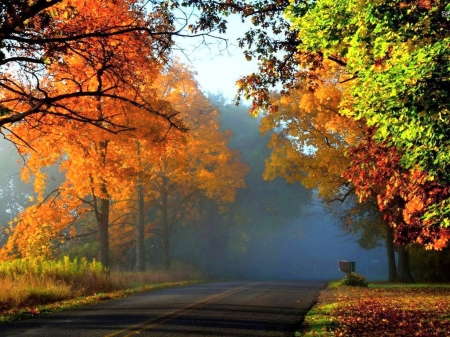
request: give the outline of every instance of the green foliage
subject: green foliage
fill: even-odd
[[[340,282],[342,283],[342,284],[347,286],[364,287],[368,287],[368,282],[367,282],[365,277],[359,274],[352,272],[350,276],[351,277],[346,278]]]
[[[317,53],[345,65],[346,73],[341,80],[346,82],[346,92],[340,106],[340,113],[358,120],[364,120],[368,125],[377,127],[376,138],[397,146],[403,155],[402,164],[406,167],[419,167],[441,182],[446,183],[450,182],[450,126],[448,119],[450,104],[448,99],[450,71],[450,19],[442,14],[448,4],[444,1],[429,1],[406,2],[399,0],[390,1],[384,0],[374,2],[358,0],[322,0],[315,2],[307,11],[301,2],[293,2],[286,12],[294,28],[298,30],[301,42],[298,48],[300,53]],[[426,218],[432,222],[449,226],[450,202],[444,200],[440,205],[430,208]]]

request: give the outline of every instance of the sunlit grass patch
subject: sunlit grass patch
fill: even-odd
[[[7,322],[43,313],[57,311],[97,302],[131,295],[139,292],[199,282],[203,277],[197,269],[184,265],[177,265],[173,271],[153,270],[141,273],[131,272],[122,273],[116,272],[106,273],[103,267],[96,261],[89,262],[84,259],[71,261],[66,257],[59,261],[46,261],[42,259],[28,260],[16,260],[0,263],[0,322]]]
[[[334,281],[330,281],[327,286],[329,288],[336,288],[342,285],[342,281],[340,280],[332,280]]]
[[[46,304],[22,307],[14,307],[7,310],[0,311],[0,323],[7,323],[41,314],[49,314],[47,313],[62,311],[93,304],[108,300],[126,297],[135,294],[148,291],[192,284],[204,282],[200,280],[192,280],[188,281],[166,282],[164,283],[152,284],[104,293],[97,293],[93,295],[67,299]]]
[[[13,278],[7,277],[0,278],[0,289],[3,289],[0,293],[0,310],[10,309],[10,308],[23,306],[34,305],[41,303],[46,303],[67,298],[72,295],[71,286],[61,282],[55,282],[54,280],[42,278],[33,278],[25,276],[21,276]]]
[[[295,334],[296,336],[309,337],[315,336],[326,337],[334,336],[334,332],[336,325],[335,320],[333,316],[333,312],[339,305],[333,289],[337,289],[340,285],[339,281],[331,281],[325,290],[321,292],[317,303],[308,313],[305,317],[303,325],[303,329]]]
[[[371,288],[425,288],[446,288],[450,289],[450,283],[409,283],[405,284],[403,283],[387,282],[376,282],[374,283],[370,283],[369,286]]]
[[[326,305],[317,305],[311,309],[305,318],[304,324],[306,331],[296,333],[296,336],[302,336],[306,337],[317,336],[325,337],[330,336],[334,336],[334,331],[336,323],[333,319],[331,312],[337,307],[337,303]]]

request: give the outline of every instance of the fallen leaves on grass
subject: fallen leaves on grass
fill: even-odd
[[[403,287],[399,285],[398,287],[361,289],[347,289],[340,291],[339,300],[340,304],[335,310],[333,314],[339,326],[335,329],[335,336],[376,337],[382,336],[389,337],[445,337],[450,335],[450,288],[425,288]]]

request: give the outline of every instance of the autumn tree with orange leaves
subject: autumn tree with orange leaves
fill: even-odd
[[[56,128],[54,124],[50,124],[48,129],[31,129],[25,124],[15,125],[14,132],[24,144],[19,148],[28,161],[23,173],[24,178],[34,177],[35,190],[38,194],[37,203],[22,212],[11,230],[12,234],[3,250],[4,256],[51,256],[57,245],[84,233],[77,232],[77,224],[91,213],[96,223],[95,233],[99,239],[99,257],[105,267],[109,267],[110,236],[112,229],[115,245],[131,237],[121,233],[135,232],[137,254],[143,251],[143,241],[149,232],[145,217],[149,204],[162,200],[163,206],[159,221],[167,225],[168,218],[167,199],[168,190],[156,186],[177,186],[177,193],[187,200],[187,196],[201,190],[209,197],[229,202],[233,200],[235,188],[244,187],[243,179],[246,169],[226,146],[226,135],[219,133],[216,113],[201,92],[188,69],[177,65],[153,77],[148,76],[145,88],[148,98],[153,100],[153,106],[158,109],[176,109],[181,112],[178,117],[178,123],[188,126],[190,131],[184,133],[167,128],[167,121],[163,118],[144,112],[132,105],[119,106],[87,99],[83,102],[86,108],[108,116],[114,115],[119,107],[125,110],[127,119],[120,120],[120,124],[130,126],[130,131],[115,134],[93,125],[70,120]],[[64,171],[66,179],[61,186],[46,196],[46,184],[45,167],[57,164]],[[143,270],[144,260],[138,258],[138,269]],[[179,204],[178,211],[185,205]]]
[[[325,68],[315,72],[315,77],[319,80],[314,91],[303,89],[292,90],[288,97],[280,97],[274,94],[272,99],[278,107],[275,111],[263,113],[260,130],[265,133],[274,131],[269,145],[272,149],[271,157],[266,161],[265,179],[273,179],[280,175],[290,182],[301,181],[306,187],[318,189],[320,197],[332,207],[338,201],[353,204],[343,217],[345,222],[344,227],[351,232],[366,231],[373,233],[377,231],[383,234],[388,252],[389,264],[389,279],[394,282],[397,278],[393,243],[399,244],[399,277],[409,273],[405,243],[417,242],[426,247],[440,249],[446,246],[447,238],[446,231],[423,221],[422,217],[426,207],[438,201],[446,195],[446,189],[417,171],[402,170],[399,163],[400,155],[394,156],[395,148],[386,146],[381,147],[373,140],[367,142],[369,129],[362,121],[354,121],[339,114],[338,107],[345,90],[345,83],[339,83],[341,68],[330,62],[325,62]],[[361,222],[359,211],[367,217],[377,210],[384,215],[384,221],[374,215],[373,221],[365,220]],[[354,205],[355,193],[366,206]],[[383,163],[392,165],[393,171],[383,171]],[[399,197],[410,201],[399,203]],[[394,179],[399,176],[401,171],[401,179]],[[370,175],[376,175],[376,180]]]
[[[34,175],[34,183],[38,199],[35,206],[24,211],[17,230],[23,233],[18,243],[11,243],[15,249],[26,247],[30,250],[27,254],[38,254],[39,247],[46,250],[43,255],[51,255],[52,248],[36,240],[41,237],[42,241],[53,242],[62,232],[69,233],[68,224],[75,221],[86,212],[86,206],[94,211],[100,246],[100,260],[105,267],[109,267],[109,238],[108,231],[111,200],[122,200],[132,185],[126,180],[133,175],[134,162],[127,165],[136,153],[134,138],[161,139],[175,123],[173,119],[177,114],[167,102],[157,102],[153,85],[162,68],[162,60],[154,57],[154,42],[147,37],[132,32],[117,39],[110,36],[93,36],[68,47],[58,60],[47,65],[45,74],[38,82],[43,92],[65,93],[66,100],[47,107],[55,113],[32,115],[9,128],[9,137],[17,146],[22,155],[27,158],[27,165],[24,169],[24,179],[30,174]],[[92,19],[90,24],[106,25],[113,24],[103,16],[107,13],[119,23],[125,20],[134,20],[124,3],[108,3],[98,2],[96,10],[84,3],[84,13]],[[66,173],[66,181],[50,196],[45,196],[45,175],[42,168],[58,163]],[[11,94],[9,101],[21,110],[21,99],[6,90],[5,95]],[[73,18],[64,6],[58,13],[64,17]],[[73,15],[78,21],[82,19],[82,10]],[[43,230],[42,235],[31,235],[33,226],[37,232]],[[81,27],[83,23],[70,21],[66,23]],[[73,95],[69,92],[81,92],[90,94]],[[19,226],[31,227],[28,231]],[[127,130],[134,133],[119,132]],[[138,129],[142,124],[147,127]],[[9,253],[14,251],[6,247]],[[117,96],[124,98],[117,101]]]
[[[170,125],[176,126],[172,119],[173,112],[157,110],[142,92],[139,83],[143,75],[153,68],[149,64],[167,63],[175,37],[194,36],[186,30],[188,15],[181,20],[169,5],[163,2],[143,2],[135,0],[106,1],[54,0],[40,0],[26,1],[12,0],[0,2],[0,129],[1,133],[10,130],[15,123],[24,122],[34,128],[69,119],[106,128],[111,132],[118,132],[130,128],[111,116],[99,115],[91,110],[85,110],[80,102],[87,98],[132,105],[152,114],[163,116]],[[213,28],[196,34],[203,37],[210,34]],[[77,67],[86,70],[86,75],[80,77]],[[137,54],[143,56],[141,61],[135,63]]]
[[[419,168],[405,169],[400,163],[401,155],[395,146],[377,142],[373,138],[373,129],[369,131],[356,146],[349,148],[347,156],[351,160],[349,168],[343,175],[355,186],[355,191],[361,202],[372,197],[376,198],[379,209],[385,220],[393,230],[395,241],[398,245],[399,260],[398,271],[398,281],[411,282],[413,278],[409,272],[409,253],[406,247],[409,243],[417,243],[426,248],[440,250],[447,247],[450,236],[450,231],[437,223],[424,218],[427,208],[431,205],[437,204],[449,196],[449,186],[440,183]]]
[[[144,173],[153,175],[152,179],[146,180],[142,187],[147,206],[147,215],[151,209],[155,210],[158,215],[157,219],[152,222],[150,231],[160,238],[163,252],[163,264],[166,269],[170,268],[170,254],[171,236],[178,225],[190,223],[201,216],[199,199],[203,196],[217,201],[222,204],[233,203],[237,189],[245,187],[244,178],[248,168],[239,161],[238,154],[228,148],[228,139],[230,135],[226,132],[220,132],[220,128],[218,112],[212,107],[207,99],[200,90],[191,70],[179,64],[175,64],[171,69],[160,77],[156,84],[159,100],[170,102],[174,109],[181,112],[179,117],[189,131],[185,133],[171,133],[166,136],[166,146],[162,147],[157,158],[153,157],[142,158],[147,168]],[[137,255],[137,261],[143,258]]]
[[[31,129],[24,124],[17,125],[13,132],[28,144],[20,147],[21,154],[28,158],[22,173],[24,179],[34,179],[35,190],[38,195],[36,204],[28,208],[21,214],[5,249],[9,255],[18,249],[21,256],[36,255],[51,256],[56,240],[62,241],[76,234],[72,229],[75,223],[89,212],[93,212],[96,223],[96,231],[100,246],[99,259],[107,268],[109,264],[109,226],[116,221],[110,218],[111,207],[120,207],[117,202],[127,199],[132,192],[138,167],[136,156],[137,147],[135,139],[146,137],[152,143],[162,129],[153,115],[146,115],[130,107],[128,114],[136,124],[132,126],[146,125],[146,129],[142,129],[125,133],[115,134],[88,124],[70,121],[57,127],[53,124],[49,130]],[[66,179],[61,186],[47,195],[45,168],[51,165],[59,165],[64,172]],[[115,113],[117,107],[101,104],[102,113]],[[46,252],[40,252],[41,247]]]

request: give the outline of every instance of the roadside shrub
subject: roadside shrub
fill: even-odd
[[[350,277],[344,279],[342,282],[343,285],[361,287],[368,287],[368,282],[367,282],[365,277],[359,274],[355,273],[351,273]]]

